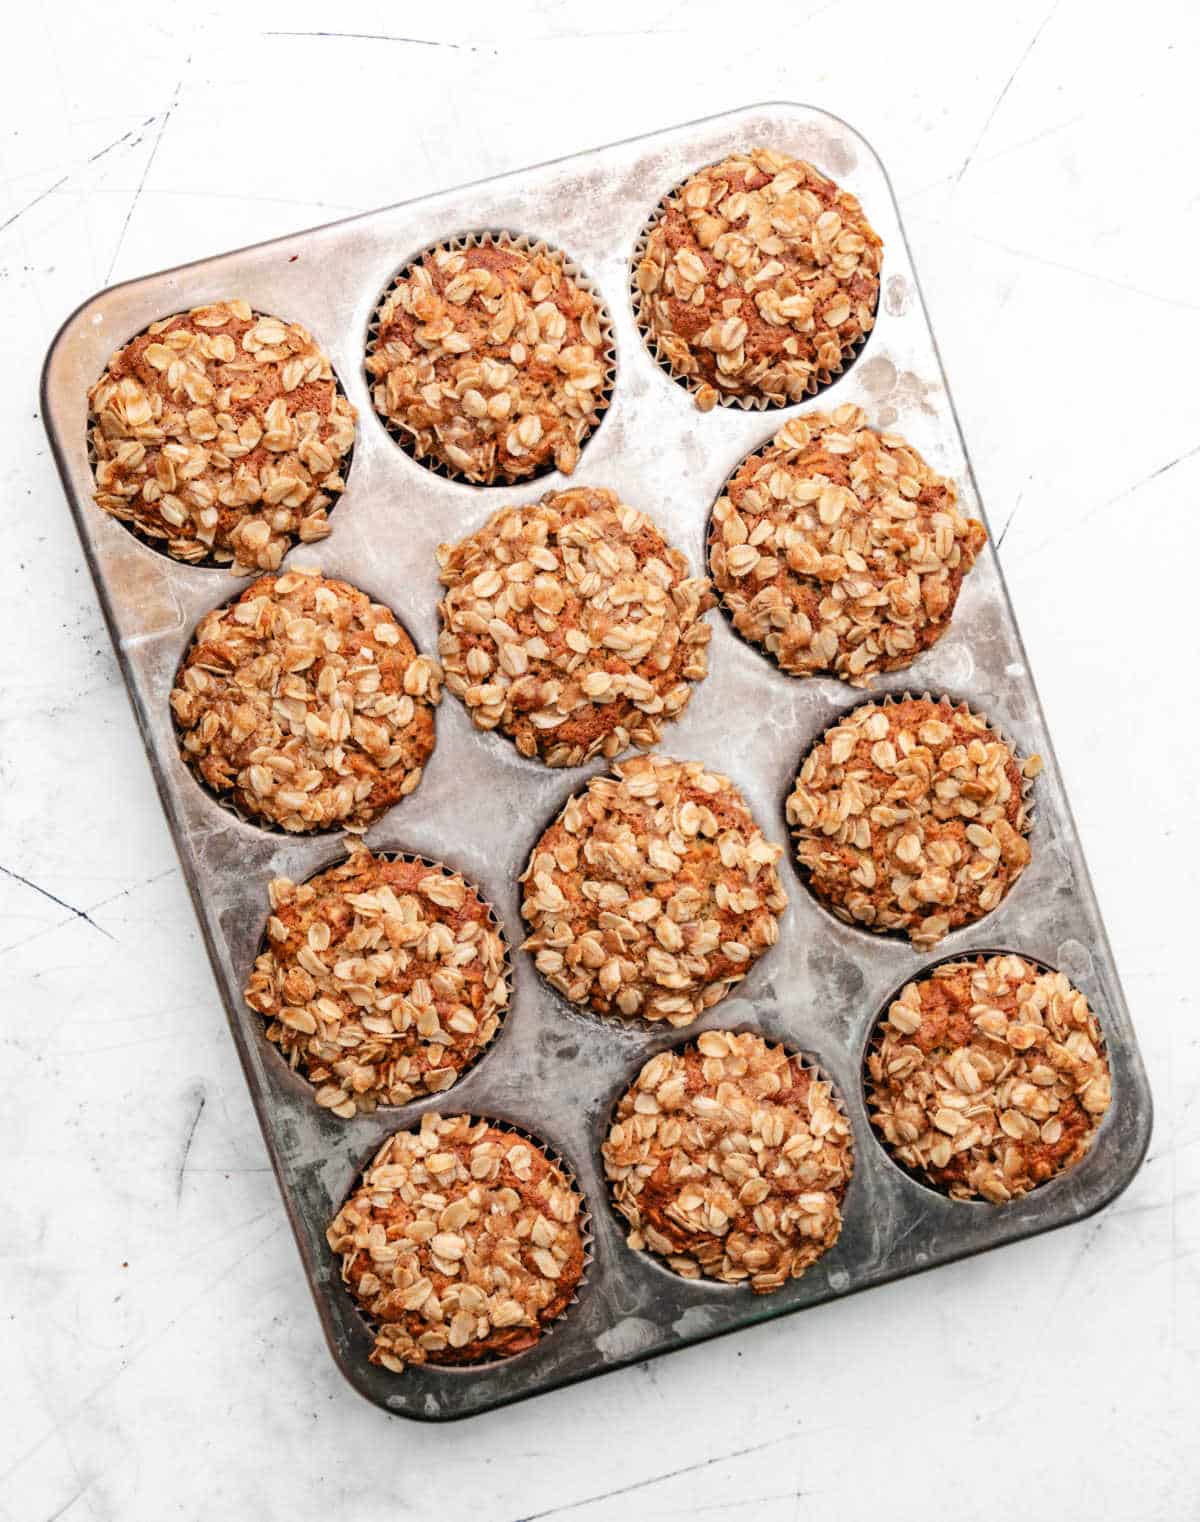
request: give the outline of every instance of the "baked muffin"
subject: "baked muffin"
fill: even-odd
[[[409,1364],[461,1364],[502,1359],[533,1346],[570,1304],[587,1262],[583,1199],[563,1168],[530,1139],[482,1119],[426,1113],[417,1130],[397,1132],[385,1142],[326,1232],[329,1246],[341,1259],[341,1275],[355,1301],[371,1320],[375,1341],[370,1360],[400,1374]]]
[[[439,548],[440,575],[447,590],[440,604],[442,630],[438,644],[448,689],[464,700],[477,728],[506,732],[523,756],[538,757],[551,766],[577,766],[599,754],[613,758],[631,746],[650,747],[659,742],[664,721],[682,715],[691,695],[689,683],[705,677],[711,630],[702,615],[713,604],[706,577],[691,578],[684,555],[667,543],[652,521],[605,489],[579,487],[545,496],[541,502],[502,509],[477,534]]]
[[[725,995],[778,938],[778,920],[788,901],[775,865],[783,851],[763,836],[741,794],[729,779],[702,765],[649,754],[618,763],[612,776],[593,777],[582,792],[572,797],[535,846],[525,873],[522,912],[531,932],[524,943],[546,980],[568,999],[602,1014],[686,1026]]]
[[[879,931],[899,930],[923,950],[995,909],[1031,861],[1026,784],[1042,770],[1042,755],[1021,762],[1010,745],[964,703],[907,696],[896,703],[864,703],[826,732],[805,758],[786,808],[796,845],[796,860],[821,903],[847,924]]]
[[[461,875],[412,857],[379,857],[355,843],[347,860],[299,885],[284,877],[271,881],[267,938],[244,993],[248,1005],[268,1020],[266,1035],[314,1087],[316,1104],[344,1118],[448,1089],[493,1039],[508,1003],[508,960],[504,939],[490,907]]]
[[[944,963],[904,988],[878,1026],[868,1052],[866,1092],[871,1121],[898,1162],[933,1187],[957,1199],[981,1198],[997,1205],[1019,1197],[1078,1163],[1088,1150],[1111,1100],[1111,1081],[1102,1032],[1085,996],[1062,975],[1015,954]]]
[[[987,540],[984,525],[959,513],[955,484],[933,472],[903,437],[869,429],[863,409],[848,404],[827,413],[813,412],[791,419],[766,446],[748,456],[727,483],[709,522],[709,560],[712,577],[737,632],[772,655],[784,671],[797,676],[830,674],[862,687],[873,674],[907,667],[946,633],[964,579]]]
[[[801,401],[837,376],[873,327],[879,292],[882,245],[855,198],[806,162],[760,147],[702,169],[667,197],[646,238],[636,272],[639,320],[651,346],[676,377],[690,386],[702,411],[721,401],[781,405]]]
[[[569,476],[577,464],[581,446],[608,405],[608,373],[614,361],[607,316],[597,298],[555,249],[488,236],[434,248],[400,274],[382,302],[366,359],[376,410],[418,460],[478,484],[513,483],[558,470]]]
[[[417,652],[396,615],[344,581],[324,580],[315,569],[294,567],[280,576],[259,578],[233,603],[213,610],[202,619],[179,670],[171,700],[184,761],[219,799],[253,820],[293,833],[338,828],[359,832],[418,785],[435,740],[433,710],[440,697],[440,667]]]
[[[813,892],[840,920],[880,932],[903,931],[918,948],[929,949],[949,933],[995,909],[1031,860],[1025,784],[1042,770],[1037,754],[1022,763],[1007,742],[962,703],[910,697],[894,702],[864,704],[827,731],[806,757],[785,808],[795,839],[797,860]]]
[[[752,1033],[707,1030],[692,1045],[653,1056],[618,1103],[602,1152],[616,1207],[629,1223],[628,1246],[658,1254],[681,1276],[747,1284],[758,1293],[773,1292],[800,1275],[836,1243],[842,1227],[841,1203],[853,1169],[852,1133],[828,1083],[796,1056]]]
[[[238,576],[276,569],[294,542],[312,542],[329,534],[328,513],[345,486],[344,471],[355,437],[355,410],[339,389],[329,360],[302,325],[254,312],[245,301],[227,299],[159,320],[119,350],[88,394],[96,502],[177,560],[228,566]]]

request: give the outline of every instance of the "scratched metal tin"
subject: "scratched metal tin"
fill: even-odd
[[[356,583],[395,609],[424,652],[436,652],[436,544],[475,530],[502,504],[535,500],[562,479],[488,489],[446,479],[414,462],[390,437],[372,409],[362,362],[371,313],[397,270],[417,251],[458,234],[505,229],[564,249],[600,289],[616,328],[617,373],[611,406],[571,479],[608,487],[651,514],[700,571],[710,505],[733,467],[797,409],[697,411],[690,395],[657,365],[635,325],[630,295],[632,249],[661,196],[693,170],[746,146],[769,145],[811,160],[858,196],[886,247],[878,322],[856,362],[820,396],[820,405],[858,402],[876,424],[903,432],[936,469],[959,482],[965,512],[981,515],[974,485],[886,173],[871,147],[847,124],[815,108],[773,103],[730,113],[149,276],[99,293],[67,320],[48,354],[42,383],[45,421],[207,944],[213,969],[332,1355],[354,1388],[385,1410],[427,1420],[459,1418],[1080,1219],[1111,1201],[1135,1175],[1149,1140],[1152,1100],[995,552],[989,546],[966,581],[950,633],[909,669],[877,680],[875,692],[929,691],[965,701],[1048,766],[1036,785],[1032,864],[999,909],[926,953],[839,923],[813,899],[786,858],[781,866],[790,897],[778,942],[736,990],[685,1033],[615,1025],[568,1006],[540,980],[528,955],[514,953],[514,1002],[494,1044],[449,1093],[344,1122],[315,1106],[307,1083],[289,1071],[240,997],[264,928],[270,877],[306,878],[343,854],[337,836],[289,838],[237,819],[202,789],[180,760],[167,699],[177,666],[199,617],[245,585],[224,571],[173,563],[92,504],[85,395],[114,350],[158,317],[234,295],[308,327],[326,350],[360,416],[352,469],[328,538],[291,556]],[[433,1107],[497,1118],[545,1139],[572,1168],[591,1206],[595,1257],[575,1305],[535,1347],[504,1362],[457,1369],[421,1367],[398,1376],[369,1363],[370,1332],[345,1292],[324,1237],[326,1225],[384,1136]],[[811,1055],[836,1082],[853,1125],[857,1156],[839,1243],[800,1279],[771,1295],[681,1277],[630,1248],[609,1202],[597,1151],[616,1097],[652,1053],[717,1025],[753,1029]],[[905,1174],[883,1151],[867,1122],[861,1079],[863,1052],[880,1009],[905,980],[948,955],[1009,948],[1064,971],[1088,996],[1106,1031],[1115,1095],[1091,1152],[1076,1169],[1003,1208],[948,1200]],[[469,875],[495,904],[514,947],[522,935],[517,878],[541,829],[599,765],[557,772],[520,757],[504,737],[480,734],[450,696],[437,711],[437,745],[419,789],[370,829],[372,846],[434,857]],[[710,673],[661,748],[727,772],[743,790],[768,837],[787,842],[783,802],[801,757],[828,724],[865,697],[834,680],[792,679],[738,638],[715,611]]]

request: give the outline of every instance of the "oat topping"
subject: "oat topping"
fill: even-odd
[[[813,412],[791,419],[766,446],[745,458],[714,507],[709,530],[709,567],[738,633],[767,650],[785,671],[798,676],[832,673],[857,686],[867,686],[871,674],[905,668],[947,632],[963,580],[987,540],[984,527],[959,513],[955,484],[937,475],[900,435],[871,431],[861,408],[848,404],[827,413]]]
[[[220,301],[157,321],[116,353],[89,395],[97,504],[184,562],[228,564],[238,576],[276,569],[294,542],[313,542],[329,534],[328,510],[345,485],[341,467],[354,442],[356,411],[338,389],[329,360],[303,326],[254,312],[245,301]]]
[[[854,1167],[851,1131],[828,1083],[792,1053],[753,1034],[709,1030],[692,1045],[652,1057],[620,1101],[602,1151],[616,1206],[629,1223],[628,1246],[658,1254],[681,1276],[748,1284],[755,1292],[767,1293],[798,1277],[836,1242],[841,1230],[841,1203]]]
[[[702,615],[713,603],[706,578],[690,578],[685,557],[666,542],[651,520],[607,490],[583,487],[546,495],[540,503],[502,509],[475,535],[438,549],[441,579],[448,590],[440,605],[442,628],[439,645],[447,687],[463,700],[480,730],[502,729],[525,756],[540,756],[550,766],[577,766],[598,754],[613,758],[631,746],[651,747],[660,741],[664,720],[680,717],[690,698],[689,683],[705,677],[711,630]]]
[[[640,319],[651,342],[675,374],[694,389],[697,405],[707,412],[720,400],[755,398],[779,405],[800,401],[839,374],[874,325],[883,244],[866,219],[857,200],[806,162],[766,149],[754,149],[703,169],[667,198],[661,215],[651,228],[636,273]]]
[[[686,1026],[719,1000],[746,975],[754,961],[778,939],[778,920],[788,901],[775,865],[783,850],[763,837],[738,789],[726,778],[702,765],[651,755],[632,757],[570,799],[534,849],[525,873],[522,911],[531,933],[524,944],[544,977],[567,998],[602,1013]]]
[[[582,1198],[562,1168],[526,1137],[464,1115],[450,1117],[425,1114],[418,1130],[397,1132],[386,1141],[327,1231],[329,1245],[342,1259],[342,1278],[372,1322],[376,1342],[370,1360],[400,1374],[408,1364],[473,1362],[507,1357],[533,1345],[569,1304],[585,1269]]]
[[[299,885],[284,877],[271,881],[266,949],[258,957],[245,994],[246,1002],[268,1020],[267,1035],[314,1086],[316,1103],[344,1119],[448,1089],[494,1037],[508,1001],[506,945],[489,907],[463,877],[415,858],[386,859],[354,843],[349,860]]]
[[[215,793],[244,814],[294,832],[336,828],[359,831],[419,785],[424,765],[435,744],[433,710],[440,697],[441,668],[417,651],[394,614],[345,582],[323,579],[315,569],[295,567],[280,576],[257,579],[234,603],[213,610],[201,620],[170,695],[184,760]]]
[[[1011,954],[941,964],[928,976],[907,985],[879,1025],[868,1054],[867,1098],[872,1120],[898,1161],[955,1199],[982,1198],[996,1204],[1016,1198],[1079,1162],[1088,1150],[1111,1099],[1110,1075],[1101,1029],[1085,997],[1062,975]]]
[[[917,948],[930,948],[951,931],[980,918],[998,905],[1031,860],[1024,784],[1043,768],[1040,755],[1021,763],[1008,744],[990,728],[986,719],[947,699],[907,698],[893,703],[862,705],[829,730],[806,757],[786,809],[795,838],[797,859],[813,891],[839,919],[880,932],[903,930]]]
[[[405,434],[416,457],[435,461],[468,480],[485,484],[521,481],[553,469],[572,474],[582,446],[607,406],[607,375],[612,359],[607,320],[597,299],[566,270],[562,255],[545,247],[491,240],[437,248],[404,272],[384,299],[367,359],[376,411]]]

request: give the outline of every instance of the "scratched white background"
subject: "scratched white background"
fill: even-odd
[[[997,5],[832,3],[391,4],[71,4],[50,0],[8,18],[0,115],[0,376],[6,401],[0,667],[0,1188],[0,1515],[5,1522],[435,1518],[762,1522],[1086,1517],[1104,1522],[1186,1522],[1200,1513],[1200,1039],[1192,965],[1197,897],[1195,511],[1200,482],[1198,183],[1200,28],[1194,6],[1141,1],[1128,19],[1082,0]],[[1112,1210],[1072,1229],[460,1425],[438,1429],[391,1420],[350,1393],[327,1356],[37,414],[37,370],[55,327],[79,301],[107,282],[721,109],[769,98],[805,99],[851,118],[889,165],[1117,955],[1155,1089],[1158,1122],[1147,1167]]]

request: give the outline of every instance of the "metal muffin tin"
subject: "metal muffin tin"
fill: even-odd
[[[966,581],[950,633],[909,669],[877,680],[875,694],[927,691],[965,700],[1048,765],[1034,787],[1033,862],[999,909],[928,952],[839,923],[810,896],[787,856],[780,866],[790,898],[778,941],[732,994],[685,1031],[620,1025],[571,1007],[550,990],[521,951],[518,877],[542,828],[603,763],[557,772],[520,757],[505,738],[475,731],[460,703],[447,694],[437,712],[437,744],[420,787],[369,830],[370,845],[434,857],[472,878],[497,908],[513,950],[515,998],[494,1044],[451,1091],[346,1123],[315,1106],[309,1086],[290,1071],[240,997],[264,930],[271,877],[307,878],[344,854],[336,834],[289,838],[238,820],[202,788],[180,760],[167,696],[198,619],[246,585],[224,571],[173,563],[94,506],[86,444],[87,392],[115,349],[159,317],[225,296],[305,324],[327,351],[360,417],[352,467],[328,538],[288,557],[354,583],[395,609],[423,651],[436,653],[436,545],[475,530],[498,508],[568,484],[558,476],[492,489],[448,480],[413,462],[374,414],[362,363],[369,320],[395,273],[415,252],[453,236],[491,228],[544,239],[573,258],[600,288],[618,336],[613,404],[584,449],[573,482],[607,486],[652,515],[700,572],[710,505],[735,464],[797,410],[719,407],[704,415],[650,355],[632,316],[631,251],[663,195],[692,171],[738,149],[767,144],[810,160],[857,195],[885,244],[878,324],[850,369],[808,406],[858,402],[875,425],[900,431],[960,487],[965,512],[981,511],[887,176],[872,148],[846,123],[808,106],[758,105],[188,265],[100,292],[68,319],[49,351],[43,378],[44,418],[204,934],[223,1001],[331,1352],[353,1387],[384,1410],[432,1421],[465,1416],[1068,1223],[1107,1205],[1131,1180],[1149,1143],[1152,1100],[994,550],[989,546]],[[535,1347],[506,1361],[459,1369],[413,1368],[398,1376],[369,1363],[370,1332],[341,1285],[324,1229],[383,1138],[430,1108],[500,1119],[545,1140],[572,1168],[591,1207],[595,1256],[576,1303]],[[616,1097],[655,1051],[724,1026],[755,1030],[810,1055],[834,1079],[853,1125],[857,1160],[838,1245],[798,1280],[771,1295],[678,1277],[652,1257],[630,1251],[608,1198],[598,1152]],[[948,956],[1012,949],[1064,971],[1089,996],[1107,1034],[1114,1098],[1091,1152],[1076,1169],[1005,1207],[948,1200],[901,1171],[871,1133],[862,1096],[862,1055],[880,1010],[905,981]],[[731,775],[770,839],[788,841],[782,804],[804,753],[833,720],[870,697],[837,681],[786,677],[714,611],[710,673],[660,747]]]

